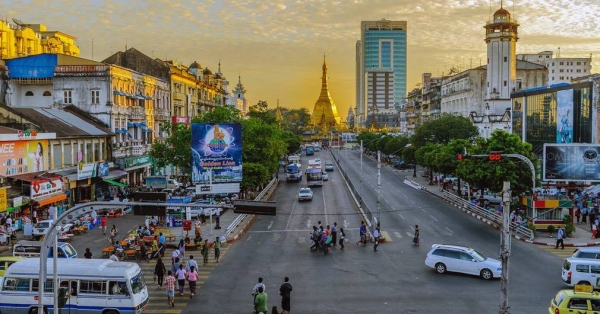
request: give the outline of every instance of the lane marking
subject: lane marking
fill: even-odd
[[[309,218],[307,221],[307,227],[310,228],[311,228],[311,221]]]
[[[424,212],[426,212],[425,209],[422,208],[422,207],[418,208]]]
[[[404,221],[405,219],[401,214],[398,214]]]
[[[295,207],[298,202],[297,198],[295,198],[290,215],[287,222],[285,230],[286,229],[290,228],[289,227],[289,225],[293,216],[293,214]]]
[[[392,238],[387,231],[382,231],[381,234],[385,239],[386,242],[393,242],[393,239]]]
[[[291,232],[308,232],[308,233],[312,232],[312,229],[307,229],[305,230],[301,229],[298,229],[294,230],[259,230],[247,231],[248,234],[257,233],[280,233]],[[347,228],[347,230],[358,230],[361,228]],[[345,230],[346,232],[346,227]]]
[[[414,235],[410,232],[406,232],[407,236],[410,238],[414,237],[412,236]]]
[[[274,222],[275,221],[271,220],[267,228],[268,229],[270,230],[271,229]]]
[[[324,207],[325,220],[325,224],[326,226],[329,225],[328,221],[327,206],[325,196],[325,191],[324,185],[321,190],[322,190],[322,194]]]
[[[431,218],[437,222],[438,221],[440,221],[434,217],[435,216],[430,215]]]
[[[394,232],[394,235],[398,238],[403,238],[400,232]]]
[[[447,227],[445,227],[450,233],[454,233],[452,230]]]

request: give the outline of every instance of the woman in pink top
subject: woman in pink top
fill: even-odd
[[[189,272],[187,272],[186,276],[189,283],[190,291],[191,292],[190,297],[192,299],[196,292],[196,285],[198,278],[198,274],[196,271],[194,266],[191,266]]]

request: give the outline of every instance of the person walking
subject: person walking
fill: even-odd
[[[215,257],[216,262],[219,263],[220,251],[221,245],[220,238],[218,237],[216,237],[216,239],[214,243]]]
[[[361,225],[359,229],[360,240],[356,243],[358,247],[359,242],[360,243],[362,243],[363,248],[366,244],[366,231],[367,233],[366,227],[364,221],[361,221]]]
[[[196,284],[199,276],[197,272],[196,271],[196,267],[192,266],[191,266],[189,272],[186,272],[186,275],[188,282],[190,290],[190,300],[196,293]]]
[[[101,219],[101,228],[104,236],[106,234],[107,224],[107,220],[106,216],[103,216]]]
[[[418,225],[415,225],[414,236],[413,241],[413,245],[415,246],[419,246],[419,240],[420,234]]]
[[[165,279],[166,292],[168,299],[168,305],[171,305],[173,308],[174,306],[175,284],[175,278],[172,274],[172,273],[171,269],[167,272],[167,276]]]
[[[194,267],[197,271],[198,267],[197,262],[194,260],[194,256],[192,255],[190,255],[189,259],[186,264],[186,271],[190,272],[191,271],[191,267]]]
[[[262,291],[266,291],[266,287],[263,282],[263,278],[261,277],[258,278],[258,282],[253,288],[252,293],[253,299],[253,303],[254,313],[258,312],[257,311],[257,309],[256,298],[259,293],[259,288],[262,288]]]
[[[181,239],[178,245],[177,249],[179,252],[179,256],[182,261],[185,257],[185,244],[184,239]]]
[[[561,245],[561,249],[565,250],[564,249],[564,244],[563,240],[564,236],[564,232],[562,228],[559,225],[557,233],[556,244],[555,249],[558,249],[559,244]]]
[[[333,226],[331,228],[331,233],[333,246],[336,246],[337,244],[337,237],[338,231],[337,222],[334,222]]]
[[[282,314],[289,314],[291,310],[291,293],[293,289],[292,285],[289,282],[289,277],[286,276],[284,279],[284,283],[280,286],[280,295],[282,298],[281,304],[282,308]]]
[[[176,277],[178,281],[178,286],[180,295],[183,296],[184,289],[186,277],[186,271],[183,269],[183,265],[179,265],[179,268],[176,273]]]
[[[159,257],[158,250],[158,236],[154,236],[154,238],[151,247],[152,255],[151,253],[150,259],[154,258],[155,257]]]
[[[208,244],[208,239],[205,239],[205,241],[203,245],[201,250],[203,257],[203,263],[205,266],[208,262],[208,257],[210,249],[209,242]]]
[[[342,250],[344,250],[345,234],[344,229],[342,228],[340,228],[340,232],[339,230],[340,236],[339,243]]]
[[[92,254],[90,248],[86,248],[86,252],[84,254],[84,258],[88,259],[92,259]]]
[[[576,223],[579,224],[580,224],[581,210],[578,208],[577,207],[575,211]]]
[[[377,251],[377,248],[379,244],[379,238],[380,234],[379,227],[376,227],[373,234],[374,240],[374,251]]]
[[[118,233],[116,226],[113,224],[110,231],[110,241],[113,246],[116,242],[116,237]]]
[[[262,286],[258,288],[258,293],[254,301],[257,313],[261,313],[266,314],[268,313],[268,301],[267,299],[268,297],[264,290]]]
[[[597,226],[594,224],[592,227],[592,234],[591,239],[595,239],[597,236]]]
[[[94,224],[96,224],[97,216],[97,212],[92,206],[91,210],[92,208],[91,216],[93,225]]]
[[[158,283],[158,287],[159,289],[162,288],[164,276],[166,272],[166,268],[161,258],[159,257],[155,266],[154,273],[157,277]]]

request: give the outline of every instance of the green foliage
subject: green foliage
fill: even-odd
[[[547,227],[547,231],[552,235],[554,233],[555,229],[554,225],[548,225]]]
[[[249,107],[248,117],[261,120],[267,124],[276,125],[276,118],[273,110],[269,110],[267,102],[261,100],[255,105]]]
[[[204,113],[200,116],[194,118],[193,123],[233,123],[241,121],[241,115],[240,111],[235,108],[231,106],[218,106],[212,110]]]
[[[565,232],[568,236],[569,235],[576,231],[576,229],[573,225],[572,222],[572,218],[570,215],[566,214],[565,214],[562,219],[564,224],[565,224]]]
[[[192,158],[191,149],[181,149],[181,147],[190,147],[191,139],[191,129],[186,126],[181,124],[177,126],[177,130],[174,132],[170,123],[165,123],[163,130],[167,132],[168,136],[163,143],[156,141],[152,144],[150,154],[158,167],[164,167],[169,165],[173,165],[179,169],[181,173],[186,174],[191,173],[191,164]]]
[[[262,119],[251,118],[242,121],[243,153],[242,157],[244,162],[243,171],[244,181],[241,186],[246,189],[256,187],[256,169],[261,169],[265,172],[258,176],[259,179],[269,178],[271,174],[278,170],[280,157],[286,152],[287,148],[281,130],[275,125],[265,123]],[[253,167],[248,169],[247,164],[260,164],[260,168]],[[260,184],[264,183],[263,180]]]
[[[299,150],[302,144],[302,138],[291,131],[287,130],[283,130],[281,133],[281,137],[287,148],[286,152],[288,153],[286,154],[291,154]]]
[[[382,150],[382,152],[386,155],[392,155],[402,156],[402,151],[407,147],[405,146],[409,144],[410,140],[407,136],[399,136],[397,137],[393,137],[385,143],[385,145]]]
[[[415,133],[412,139],[412,144],[421,147],[430,142],[448,145],[453,139],[465,139],[471,141],[475,140],[478,135],[478,131],[477,127],[473,125],[469,119],[461,116],[456,116],[448,114],[444,114],[439,119],[433,120],[428,120],[416,128]]]
[[[302,136],[302,134],[308,126],[310,122],[311,115],[306,108],[294,109],[288,109],[281,107],[280,109],[282,113],[283,120],[281,123],[282,128],[290,131],[299,136]]]
[[[269,170],[267,167],[260,163],[250,162],[244,162],[243,167],[243,181],[241,185],[242,190],[253,190],[257,187],[262,185],[270,179]]]

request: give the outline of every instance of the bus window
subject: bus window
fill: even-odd
[[[17,286],[17,280],[14,278],[6,278],[4,281],[3,291],[15,291]]]
[[[105,293],[106,289],[106,282],[102,281],[81,280],[80,289],[80,293],[91,294],[101,294]]]
[[[142,273],[140,272],[134,277],[130,280],[132,291],[133,294],[136,294],[143,290],[145,286],[145,282]]]
[[[114,295],[125,295],[129,296],[129,295],[126,283],[121,281],[121,282],[110,281],[108,285],[109,287],[109,294]]]
[[[30,291],[30,279],[26,278],[18,278],[20,279],[16,279],[16,291]]]
[[[53,292],[53,288],[52,290],[53,285],[53,281],[51,280],[47,280],[45,283],[44,288],[44,292],[49,292],[47,293]],[[38,284],[39,280],[37,279],[33,279],[32,282],[32,291],[34,292],[38,292]]]

